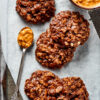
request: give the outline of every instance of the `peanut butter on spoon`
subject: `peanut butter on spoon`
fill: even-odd
[[[34,36],[32,30],[28,27],[26,27],[22,29],[19,33],[17,40],[20,47],[23,48],[22,52],[22,56],[20,65],[19,70],[17,81],[15,91],[11,98],[11,100],[18,100],[18,96],[20,96],[18,94],[21,80],[23,69],[24,65],[23,67],[24,61],[24,59],[25,53],[27,49],[28,48],[33,44],[33,40]]]
[[[34,36],[32,30],[28,27],[26,27],[22,29],[19,33],[17,40],[19,45],[23,48],[27,48],[31,46],[32,45]]]

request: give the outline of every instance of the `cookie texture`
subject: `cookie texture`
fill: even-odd
[[[56,15],[55,16],[52,20],[49,27],[46,31],[47,32],[42,33],[38,39],[36,44],[37,44],[36,52],[35,53],[37,61],[43,66],[50,68],[59,68],[63,67],[63,66],[71,61],[72,61],[73,56],[76,49],[79,45],[83,45],[87,40],[89,37],[90,32],[89,25],[88,21],[78,12],[64,11],[62,11]]]
[[[84,16],[79,14],[81,13],[77,12],[66,11],[62,11],[56,15],[52,20],[50,24],[50,28],[52,35],[52,37],[55,41],[60,43],[66,46],[76,47],[80,45],[83,45],[87,40],[89,36],[90,30],[88,21],[83,17]]]
[[[49,68],[60,68],[65,64],[71,61],[74,55],[75,48],[67,48],[64,46],[57,43],[54,43],[54,42],[51,37],[50,33],[48,31],[46,32],[41,34],[38,40],[37,39],[37,44],[36,53],[35,51],[37,61],[43,65],[41,66],[45,66]]]
[[[89,100],[88,95],[89,97],[89,95],[86,88],[84,83],[83,82],[80,78],[81,77],[65,77],[67,78],[63,78],[62,80],[63,86],[63,90],[64,88],[63,94],[68,94],[66,96],[71,99],[68,100]]]
[[[36,43],[38,47],[39,44],[45,44],[49,45],[53,43],[54,42],[52,38],[51,37],[51,33],[50,29],[47,29],[45,33],[44,31],[39,37]]]
[[[53,0],[17,0],[16,5],[16,10],[19,14],[21,16],[28,22],[35,24],[39,23],[43,23],[50,20],[50,18],[54,16],[55,12],[55,1]]]
[[[43,71],[39,70],[35,72],[34,72],[30,78],[31,79],[27,79],[25,83],[25,87],[24,89],[27,96],[32,100],[89,100],[89,95],[84,83],[83,82],[79,77],[68,77],[61,79],[57,76],[51,72],[49,71]]]
[[[39,70],[35,72],[34,72],[31,77],[31,78],[26,80],[25,85],[25,92],[28,97],[33,100],[56,100],[56,99],[55,95],[57,94],[60,82],[60,79],[55,75],[51,72],[47,71],[43,71]]]

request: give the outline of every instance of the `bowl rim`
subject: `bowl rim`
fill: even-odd
[[[95,9],[100,8],[100,6],[95,7],[91,8],[84,7],[77,4],[72,0],[70,0],[72,4],[73,4],[78,7],[86,10],[91,10]]]

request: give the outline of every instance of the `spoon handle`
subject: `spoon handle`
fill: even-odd
[[[20,67],[18,75],[17,82],[14,94],[12,95],[11,100],[18,100],[18,96],[19,88],[21,80],[22,73],[23,69],[23,63],[24,65],[23,61],[24,63],[24,58],[26,50],[27,49],[23,49],[22,53],[21,64],[20,62]]]
[[[23,69],[23,63],[24,65],[23,61],[24,63],[24,58],[26,50],[27,49],[23,49],[22,53],[21,64],[20,62],[20,67],[17,80],[16,89],[17,93],[19,90],[19,88],[21,80],[22,73]]]

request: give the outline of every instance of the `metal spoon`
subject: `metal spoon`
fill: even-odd
[[[33,41],[33,37],[34,37],[32,30],[28,27],[24,27],[26,28],[23,28],[19,33],[17,41],[18,39],[18,43],[22,49],[22,54],[20,66],[17,80],[15,91],[12,97],[11,96],[11,100],[18,100],[19,87],[20,85],[22,75],[23,69],[24,65],[23,67],[24,61],[24,59],[25,53],[27,49],[28,48],[32,45]]]

